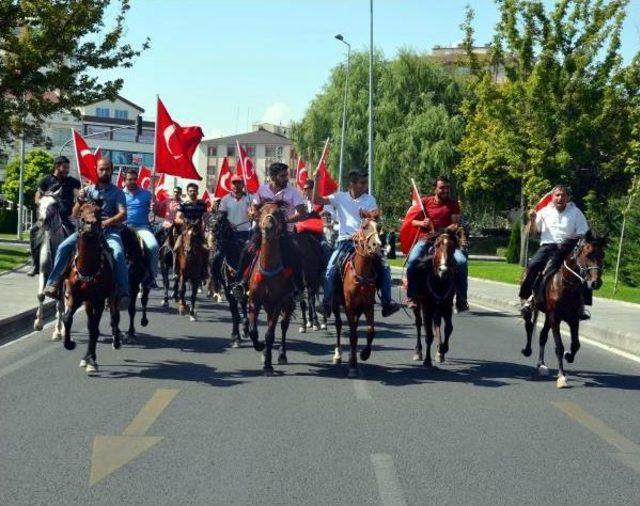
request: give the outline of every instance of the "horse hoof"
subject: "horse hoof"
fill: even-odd
[[[423,357],[422,352],[418,352],[413,355],[413,361],[422,361],[423,359]]]
[[[306,325],[306,327],[310,329],[310,328],[314,327],[313,326],[312,322],[308,322]]]
[[[90,360],[87,364],[86,369],[85,369],[87,374],[90,375],[94,374],[98,372],[98,365],[97,363]]]
[[[573,363],[574,361],[574,355],[568,352],[565,352],[564,355],[565,360],[569,363]]]
[[[277,361],[279,365],[287,365],[288,363],[288,361],[286,355],[279,355],[278,359]]]
[[[433,369],[433,365],[431,360],[430,358],[426,358],[423,362],[423,366],[428,369]]]
[[[231,348],[235,348],[234,349],[240,348],[240,346],[239,339],[234,339],[231,344]]]
[[[348,371],[348,378],[357,378],[358,376],[358,369],[356,368],[352,368],[350,367]]]
[[[436,356],[436,361],[439,363],[444,363],[445,359],[444,360],[444,355],[441,353],[437,353]]]
[[[148,318],[144,317],[141,320],[141,326],[145,327],[147,326],[149,322]]]
[[[190,321],[195,322],[197,321],[197,317],[194,315],[190,315]]]
[[[531,348],[525,348],[521,350],[521,353],[526,357],[530,357],[532,353],[532,352]]]
[[[360,359],[363,361],[367,361],[369,358],[371,354],[371,348],[368,346],[361,351],[360,355]]]
[[[442,343],[439,347],[439,353],[443,354],[442,355],[446,354],[449,350],[449,345],[446,343]]]
[[[299,333],[306,333],[306,328],[305,326],[301,326],[299,329]]]
[[[113,349],[118,350],[121,348],[121,343],[120,339],[115,339],[112,341],[112,345]]]
[[[34,322],[33,330],[35,331],[40,331],[43,329],[43,325],[42,322],[38,321]]]
[[[164,308],[168,308],[169,307],[169,303],[168,300],[164,300],[162,304],[163,309]]]
[[[75,349],[76,345],[75,341],[74,341],[70,339],[68,341],[64,341],[64,348],[69,351]]]
[[[257,352],[261,352],[264,350],[265,346],[265,344],[264,343],[260,341],[257,341],[253,343],[254,348]]]
[[[84,368],[87,366],[87,360],[85,359],[81,359],[80,364],[79,362],[79,367]]]
[[[323,323],[323,324],[320,325],[320,330],[325,330],[327,329],[327,325]]]
[[[319,331],[320,329],[320,327],[316,324],[314,325],[313,326],[313,330],[315,331]]]
[[[540,364],[537,369],[539,376],[546,377],[547,375],[548,377],[550,372],[548,367],[546,365],[542,364]]]
[[[62,334],[60,332],[56,331],[53,332],[51,339],[53,341],[58,341],[62,338]]]
[[[274,376],[274,369],[271,367],[264,367],[263,370],[263,376],[268,377]]]
[[[334,356],[332,359],[332,363],[335,365],[343,363],[342,362],[342,357],[340,356]]]
[[[558,376],[556,384],[557,388],[566,388],[568,387],[568,383],[566,377],[564,376]]]

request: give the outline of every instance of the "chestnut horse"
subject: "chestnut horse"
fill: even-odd
[[[545,270],[549,275],[545,276],[541,286],[534,296],[533,312],[524,315],[527,338],[525,348],[521,351],[527,358],[532,354],[531,345],[533,331],[540,311],[545,313],[545,321],[539,336],[540,349],[537,369],[540,376],[546,376],[550,373],[544,361],[544,350],[550,329],[553,334],[559,371],[556,384],[558,388],[564,388],[568,386],[563,364],[563,359],[572,364],[580,347],[579,336],[579,323],[584,305],[584,287],[595,290],[602,286],[602,273],[606,243],[606,238],[596,236],[589,230],[583,238],[573,238],[563,242]],[[565,353],[559,326],[562,321],[568,323],[571,338],[570,351]]]
[[[431,349],[435,336],[436,344],[436,360],[440,363],[444,363],[445,355],[449,349],[449,340],[453,330],[452,318],[453,308],[453,299],[455,295],[455,266],[454,253],[463,238],[464,230],[461,226],[455,231],[450,229],[436,236],[432,250],[426,258],[422,259],[416,274],[419,278],[416,282],[418,289],[418,294],[415,298],[414,319],[417,332],[417,341],[413,359],[418,361],[423,359],[423,351],[421,339],[421,328],[424,323],[426,352],[423,363],[426,368],[432,368]],[[444,318],[444,341],[442,337],[442,322]]]
[[[357,377],[358,373],[357,358],[357,344],[358,338],[357,329],[360,317],[364,314],[367,326],[366,346],[361,350],[360,359],[365,362],[370,356],[372,343],[375,335],[374,322],[374,312],[376,288],[376,276],[375,265],[381,250],[381,244],[376,220],[380,217],[378,211],[368,212],[361,210],[360,214],[362,221],[359,230],[353,236],[355,252],[350,255],[342,266],[342,289],[338,295],[333,298],[333,312],[335,316],[336,338],[333,360],[334,365],[342,362],[341,332],[342,326],[340,307],[344,305],[350,331],[350,352],[348,377]]]
[[[196,296],[207,271],[207,262],[209,253],[206,244],[202,228],[202,224],[199,219],[198,221],[185,223],[182,228],[181,240],[176,253],[176,260],[179,282],[179,294],[178,311],[180,315],[188,313],[191,321],[196,321],[197,315],[195,306],[196,302]],[[185,303],[186,284],[188,280],[191,284],[191,302],[190,306]]]
[[[290,279],[293,274],[290,269],[283,267],[280,246],[280,238],[286,231],[285,217],[282,208],[285,204],[280,201],[264,203],[257,208],[258,220],[261,236],[261,245],[258,257],[251,269],[248,288],[249,292],[249,335],[256,351],[264,351],[263,372],[265,376],[272,376],[274,372],[272,365],[272,349],[275,337],[275,330],[279,317],[282,316],[281,327],[281,346],[277,364],[282,365],[287,364],[286,347],[286,335],[295,305],[293,294],[294,290]],[[264,344],[258,340],[257,319],[262,306],[265,310],[267,315],[267,327]]]
[[[88,349],[80,364],[90,374],[97,372],[96,344],[99,336],[99,323],[105,307],[105,302],[109,299],[113,340],[112,344],[114,349],[120,349],[119,319],[113,267],[108,259],[99,218],[99,207],[94,201],[82,205],[80,212],[80,222],[76,250],[69,274],[64,284],[65,311],[63,318],[65,333],[63,343],[66,350],[73,350],[76,344],[71,338],[71,330],[74,313],[83,302],[87,317],[89,334]]]

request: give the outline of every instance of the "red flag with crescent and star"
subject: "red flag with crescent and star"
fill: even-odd
[[[319,173],[318,182],[318,194],[323,197],[326,197],[334,193],[338,188],[338,184],[333,179],[327,169],[326,165],[326,161],[329,151],[329,139],[327,139],[317,168]]]
[[[232,174],[229,167],[229,162],[227,157],[224,157],[222,164],[219,171],[218,179],[214,194],[214,198],[221,198],[231,192],[231,178]]]
[[[78,172],[81,178],[91,181],[94,185],[98,180],[97,170],[96,169],[97,161],[101,156],[100,147],[97,148],[95,152],[92,152],[83,138],[75,129],[72,129],[73,133],[73,141],[75,150]]]
[[[553,190],[551,190],[551,191],[544,195],[538,202],[535,206],[535,211],[538,212],[552,203],[553,199]]]
[[[154,189],[156,202],[160,203],[169,198],[169,194],[165,186],[165,173],[161,173],[157,181]]]
[[[212,200],[209,191],[205,188],[202,195],[200,199],[201,200],[205,203],[208,212],[209,210],[210,212],[212,205]]]
[[[407,255],[414,243],[419,232],[418,228],[412,225],[412,220],[424,219],[425,215],[425,211],[421,199],[420,195],[414,182],[413,184],[412,195],[412,204],[407,212],[400,229],[399,236],[399,240],[403,253]]]
[[[296,184],[301,190],[308,179],[308,172],[306,166],[306,162],[300,157],[297,162],[296,171]]]
[[[125,185],[124,175],[122,169],[123,168],[120,168],[118,174],[116,182],[116,186],[120,189],[123,189]]]
[[[137,182],[138,187],[149,190],[151,190],[152,173],[151,169],[145,166],[142,166],[139,168]]]
[[[177,122],[173,121],[161,100],[158,97],[156,127],[155,150],[155,170],[159,173],[164,173],[188,179],[202,180],[193,163],[192,157],[204,134],[199,126],[181,127]]]
[[[244,148],[243,148],[236,139],[237,152],[238,154],[238,161],[236,164],[236,174],[242,176],[244,181],[245,187],[248,193],[256,193],[260,185],[256,171],[255,173],[253,162]]]

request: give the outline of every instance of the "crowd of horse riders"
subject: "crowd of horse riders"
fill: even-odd
[[[348,174],[348,189],[326,196],[319,195],[318,172],[305,185],[302,192],[289,183],[289,167],[280,161],[268,166],[268,180],[252,195],[245,193],[243,177],[232,176],[232,192],[215,203],[211,212],[199,197],[196,183],[187,184],[185,201],[181,189],[176,187],[172,198],[156,204],[151,192],[138,186],[136,169],[127,170],[123,190],[112,183],[113,163],[105,157],[97,161],[98,183],[82,188],[80,182],[69,175],[69,160],[62,156],[55,159],[53,173],[40,181],[35,199],[38,205],[45,196],[54,198],[64,236],[42,276],[42,294],[65,303],[67,315],[93,296],[74,291],[74,283],[87,287],[108,270],[110,283],[100,304],[109,301],[113,320],[118,310],[135,308],[135,296],[141,289],[145,298],[155,287],[163,248],[170,255],[179,280],[181,313],[187,308],[195,318],[195,294],[203,280],[211,277],[213,285],[249,309],[248,332],[257,350],[265,346],[257,339],[257,316],[262,308],[267,312],[265,371],[271,370],[270,343],[280,314],[285,330],[297,301],[303,304],[304,296],[318,284],[323,286],[322,301],[316,306],[313,298],[308,301],[312,309],[327,318],[333,313],[339,330],[334,362],[340,361],[340,311],[345,311],[353,340],[360,315],[367,319],[367,344],[360,357],[367,360],[373,338],[373,308],[377,292],[384,318],[396,313],[403,305],[414,312],[418,329],[417,356],[421,357],[420,324],[425,318],[428,346],[434,323],[440,358],[447,352],[453,299],[458,313],[468,311],[466,232],[461,225],[460,203],[451,197],[449,179],[443,175],[434,182],[432,195],[421,197],[420,207],[413,206],[408,215],[413,241],[407,258],[406,281],[407,299],[401,304],[392,299],[391,271],[380,251],[378,203],[368,191],[367,172],[355,170]],[[529,322],[545,297],[546,280],[565,267],[580,280],[578,295],[586,305],[591,304],[591,290],[599,288],[602,256],[595,247],[580,261],[578,248],[593,238],[584,215],[571,200],[568,187],[559,184],[551,192],[551,205],[530,213],[530,233],[540,233],[540,247],[531,259],[519,290],[524,318]],[[296,225],[326,215],[328,209],[337,222],[338,236],[332,245],[323,233],[296,232]],[[31,246],[35,275],[42,264],[43,222],[48,216],[43,212],[31,231]],[[97,230],[102,253],[92,263],[89,248],[81,249],[82,237]],[[191,308],[184,303],[185,281],[191,281],[193,288]],[[155,215],[164,217],[160,229],[155,231],[149,218]],[[207,243],[205,235],[212,222],[217,241]],[[131,281],[133,260],[142,262],[135,282]],[[439,340],[440,317],[445,319],[445,339]],[[284,335],[279,362],[287,363]],[[568,252],[577,263],[573,270],[565,260]],[[580,302],[578,318],[589,318]],[[354,342],[349,365],[356,366]],[[95,362],[95,346],[85,359]]]

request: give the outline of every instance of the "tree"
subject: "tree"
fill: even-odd
[[[118,7],[112,27],[105,30],[105,12],[113,0],[32,0],[26,1],[0,0],[0,97],[0,141],[18,137],[24,132],[28,139],[36,139],[41,132],[38,126],[47,115],[66,109],[78,116],[77,106],[106,98],[114,100],[124,81],[118,78],[103,80],[96,76],[95,72],[131,66],[134,59],[150,46],[148,38],[139,49],[123,42],[125,16],[130,7],[129,0],[118,0]]]
[[[24,205],[31,209],[35,209],[34,199],[37,185],[41,178],[53,172],[53,157],[44,150],[36,149],[27,153],[25,157],[23,186],[24,190]],[[19,182],[20,162],[20,158],[15,158],[7,164],[6,169],[5,180],[2,186],[2,192],[7,199],[16,203],[18,202]]]

